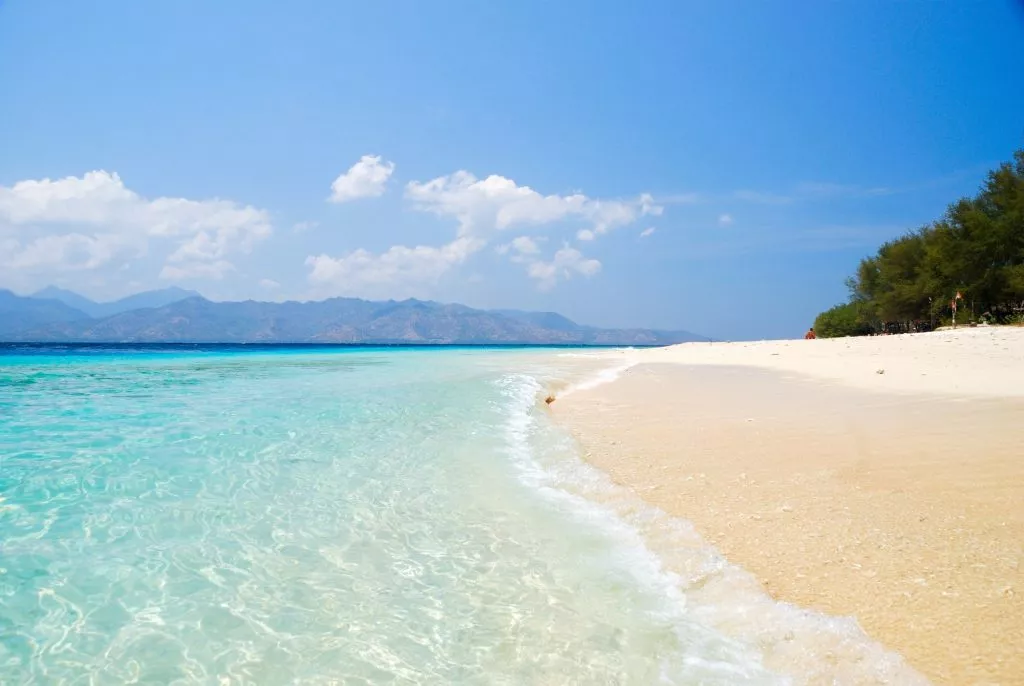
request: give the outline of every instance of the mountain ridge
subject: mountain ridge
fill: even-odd
[[[58,300],[94,318],[104,317],[135,309],[150,307],[159,307],[191,297],[200,296],[198,292],[173,286],[167,288],[145,291],[112,301],[98,302],[69,290],[50,285],[28,296],[32,298]]]
[[[56,300],[21,298],[36,303],[52,303],[47,308],[37,304],[24,326],[0,328],[0,336],[12,342],[181,343],[319,343],[342,344],[477,344],[660,345],[706,338],[686,332],[658,331],[647,329],[605,329],[580,325],[557,313],[510,310],[479,310],[460,304],[415,300],[370,301],[354,298],[332,298],[320,301],[261,302],[257,301],[213,302],[197,294],[159,307],[133,309],[102,317],[90,317]]]
[[[52,299],[38,299],[19,296],[6,289],[0,289],[0,339],[6,338],[20,329],[55,322],[69,322],[81,319],[89,319],[88,315],[58,300]]]

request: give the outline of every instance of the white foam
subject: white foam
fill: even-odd
[[[555,355],[556,357],[567,358],[581,358],[592,359],[606,357],[611,352],[635,351],[635,347],[627,346],[626,347],[596,350],[585,352],[569,352],[559,353]]]
[[[592,376],[577,383],[571,384],[558,394],[562,397],[569,395],[576,392],[589,390],[614,381],[630,368],[636,365],[636,360],[628,360],[615,365],[602,369]]]
[[[508,375],[500,381],[510,405],[506,428],[508,451],[520,473],[520,479],[584,526],[598,527],[609,536],[638,584],[665,597],[666,619],[686,623],[691,629],[695,621],[734,637],[736,656],[747,654],[738,664],[750,675],[757,671],[761,655],[770,667],[790,675],[795,683],[874,684],[881,683],[924,684],[928,682],[901,658],[867,636],[853,618],[830,616],[776,601],[764,593],[754,576],[727,561],[700,537],[692,525],[645,503],[627,489],[614,485],[607,475],[580,459],[571,438],[547,424],[535,403],[543,384],[528,375]],[[606,369],[573,388],[579,391],[612,381],[631,366],[631,362]],[[538,456],[536,440],[545,429],[551,433],[550,455]]]
[[[683,580],[674,572],[663,567],[661,559],[647,547],[639,531],[617,514],[615,510],[563,487],[574,481],[590,489],[608,486],[604,474],[579,460],[566,461],[564,465],[574,476],[546,469],[535,457],[531,439],[538,427],[539,416],[534,412],[535,400],[542,387],[533,377],[513,375],[503,378],[501,383],[510,402],[506,431],[508,452],[518,470],[522,481],[581,525],[597,528],[612,540],[623,567],[640,587],[654,593],[665,600],[657,614],[673,625],[683,644],[694,642],[695,634],[700,637],[699,643],[713,642],[724,646],[731,659],[727,661],[705,659],[695,655],[686,655],[684,660],[687,664],[720,674],[723,679],[742,677],[743,683],[789,683],[766,673],[756,649],[734,640],[697,621],[694,615],[688,612]],[[664,683],[677,683],[671,675],[663,673]]]

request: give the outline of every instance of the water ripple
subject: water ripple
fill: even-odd
[[[759,654],[685,615],[685,602],[639,582],[605,530],[576,523],[523,482],[507,451],[511,396],[502,392],[492,361],[446,353],[371,353],[158,358],[19,358],[17,364],[0,362],[0,668],[10,683],[513,684],[777,683],[760,665]]]

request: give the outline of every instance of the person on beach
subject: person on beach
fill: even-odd
[[[812,326],[805,335],[804,337],[807,341],[808,340],[816,339],[816,335]]]

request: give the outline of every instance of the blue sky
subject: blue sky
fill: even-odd
[[[175,283],[216,299],[307,299],[339,295],[429,298],[477,306],[556,310],[590,325],[683,328],[722,338],[799,336],[818,311],[845,298],[844,280],[879,243],[938,217],[949,202],[976,189],[987,171],[1024,144],[1024,10],[1015,2],[455,2],[176,2],[4,0],[0,9],[0,286],[27,293],[52,282],[102,300]]]

